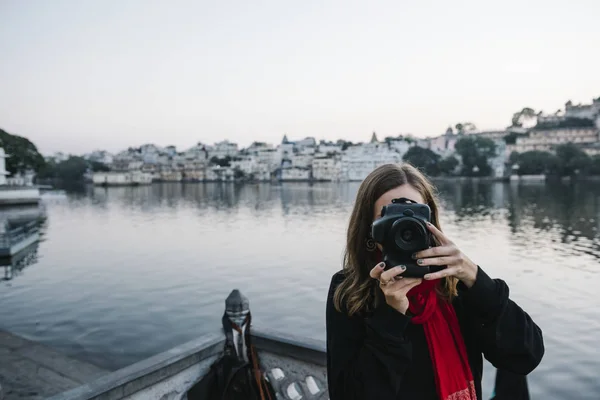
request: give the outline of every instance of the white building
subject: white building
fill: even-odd
[[[427,137],[425,138],[419,138],[415,140],[415,145],[422,148],[429,149],[430,149],[430,143],[432,138]]]
[[[575,105],[570,101],[566,102],[564,113],[562,110],[558,110],[555,114],[545,115],[538,115],[537,124],[542,126],[549,125],[555,125],[563,123],[570,119],[582,119],[596,121],[596,127],[600,129],[600,97],[593,100],[591,104],[582,105],[582,104]]]
[[[234,169],[238,169],[247,175],[252,174],[256,171],[257,167],[257,159],[253,156],[244,156],[239,158],[239,160],[235,160],[230,162],[230,166]]]
[[[206,169],[205,181],[214,182],[221,182],[234,181],[234,171],[232,168],[228,167],[213,166]]]
[[[501,178],[505,176],[506,168],[506,164],[509,155],[508,150],[506,143],[503,139],[495,139],[494,142],[496,146],[496,156],[489,160],[489,164],[492,169],[492,176],[496,178]]]
[[[161,181],[168,182],[181,182],[183,179],[183,175],[184,177],[183,171],[172,170],[170,171],[161,171],[160,177]]]
[[[206,146],[200,143],[186,150],[183,154],[186,160],[205,160],[209,159],[209,153]],[[223,157],[218,157],[221,158]]]
[[[141,146],[140,145],[139,152],[142,156],[145,155],[151,155],[158,154],[164,152],[164,149],[161,148],[154,144],[145,144]]]
[[[282,160],[281,155],[279,151],[274,149],[262,149],[256,153],[257,163],[264,164],[268,165],[271,171],[275,170],[280,165]]]
[[[290,157],[291,165],[293,166],[305,168],[311,167],[314,156],[309,154],[294,154]]]
[[[287,137],[287,135],[284,135],[282,142],[277,148],[278,156],[280,160],[289,160],[294,153],[295,144],[294,143],[289,141]]]
[[[106,151],[102,150],[97,150],[84,156],[85,159],[93,162],[97,162],[105,165],[109,165],[113,163],[114,157],[113,155]]]
[[[316,142],[315,138],[311,137],[307,137],[303,139],[295,142],[295,144],[296,148],[301,149],[305,147],[316,147]]]
[[[128,170],[132,171],[135,170],[140,170],[144,164],[144,161],[142,160],[132,160],[134,161],[130,161],[128,165]]]
[[[377,143],[369,143],[348,148],[346,152],[341,158],[341,180],[356,181],[363,181],[369,173],[379,166],[389,163],[397,163],[401,162],[401,157],[399,153],[389,150],[387,147]]]
[[[327,142],[321,141],[318,146],[318,153],[325,154],[341,154],[342,152],[342,147],[339,145],[331,142]]]
[[[318,149],[314,146],[303,146],[305,147],[297,148],[296,147],[295,153],[299,155],[307,155],[312,157],[313,156],[316,154],[316,149]]]
[[[598,130],[592,120],[587,123],[576,126],[537,126],[529,132],[529,137],[518,137],[514,146],[510,149],[519,153],[535,150],[544,151],[552,151],[558,145],[569,143],[573,143],[585,146],[599,142]]]
[[[206,166],[199,167],[189,166],[182,171],[182,181],[193,182],[201,182],[205,180],[206,172]]]
[[[504,137],[509,134],[509,132],[505,130],[494,130],[492,131],[477,131],[472,133],[468,133],[467,132],[466,137],[481,137],[490,139],[495,141],[498,140],[504,140]]]
[[[269,151],[274,149],[272,145],[264,142],[253,142],[247,149],[245,149],[246,153],[250,155],[257,155],[258,153],[266,150]]]
[[[97,172],[93,174],[92,180],[94,185],[107,186],[126,186],[147,185],[151,183],[153,178],[152,175],[139,171],[117,172],[111,171],[109,172]]]
[[[210,158],[216,157],[221,159],[227,157],[235,157],[238,153],[238,144],[234,143],[225,140],[215,144],[211,150],[209,150],[209,154]]]
[[[260,181],[270,181],[271,179],[271,175],[272,171],[269,165],[264,163],[257,163],[255,169],[253,173],[254,179]]]
[[[341,179],[342,166],[339,158],[329,157],[323,156],[314,158],[312,162],[312,179],[319,181],[337,181]]]
[[[165,147],[164,152],[166,155],[171,157],[178,153],[177,152],[176,147],[171,145],[172,146],[169,146]]]
[[[455,153],[455,146],[460,137],[459,135],[455,134],[449,129],[445,134],[435,137],[429,139],[428,146],[427,148],[443,157],[446,157],[454,153]]]
[[[600,98],[593,100],[592,104],[582,105],[583,104],[573,105],[571,101],[570,101],[565,104],[565,109],[564,118],[574,118],[589,119],[594,120],[600,113]]]
[[[306,181],[310,180],[311,173],[310,168],[297,167],[293,166],[288,168],[283,168],[281,171],[281,176],[280,181]]]
[[[401,139],[393,139],[389,141],[390,150],[395,151],[399,153],[400,157],[403,157],[413,145],[405,140]]]
[[[6,169],[6,158],[8,157],[5,152],[3,148],[0,148],[0,185],[6,185],[7,183],[7,177],[9,173]]]

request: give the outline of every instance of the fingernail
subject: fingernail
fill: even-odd
[[[402,265],[401,264],[400,268],[402,271],[406,270],[406,266]]]
[[[385,263],[384,262],[380,262],[377,266],[380,268],[384,268],[385,267]]]
[[[418,259],[417,262],[418,265],[422,265],[423,261],[422,259]]]
[[[431,278],[431,276],[429,275],[425,275],[424,278],[426,280],[430,280]]]
[[[413,258],[411,259],[416,259],[417,257],[417,253],[413,253],[411,257]]]

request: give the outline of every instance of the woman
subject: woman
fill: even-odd
[[[529,374],[540,362],[545,350],[541,330],[519,306],[509,299],[509,289],[504,281],[491,278],[456,247],[440,229],[438,208],[432,185],[418,170],[408,164],[398,165],[388,164],[375,169],[361,184],[350,219],[343,270],[333,276],[328,296],[326,313],[328,386],[331,400],[374,400],[411,399],[462,400],[481,399],[482,355],[496,367],[522,375]],[[381,263],[381,247],[374,244],[370,236],[370,225],[379,217],[382,208],[398,197],[429,205],[433,214],[428,227],[438,245],[412,255],[420,266],[439,265],[448,267],[422,278],[402,278],[403,266],[398,266],[385,270]]]

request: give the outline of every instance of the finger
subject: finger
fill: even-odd
[[[441,266],[446,265],[451,265],[460,260],[457,256],[443,256],[441,257],[435,257],[419,259],[417,260],[417,264],[420,266],[437,265]]]
[[[438,240],[440,244],[444,245],[449,244],[453,243],[452,242],[445,234],[436,227],[431,223],[429,222],[426,224],[428,228],[432,233]]]
[[[404,295],[413,287],[421,283],[423,278],[404,278],[399,280],[398,280],[383,286],[381,286],[383,293],[387,296],[394,296],[398,294]]]
[[[423,250],[416,253],[411,256],[415,259],[418,259],[432,257],[436,257],[453,255],[457,250],[454,245],[444,245],[442,246],[438,246]]]
[[[400,290],[405,287],[405,286],[410,285],[415,282],[420,283],[422,280],[422,278],[405,278],[401,279],[389,281],[391,282],[386,285],[381,286],[384,293],[391,293]]]
[[[382,262],[378,264],[373,268],[371,269],[370,273],[370,277],[374,279],[380,279],[380,277],[383,271],[384,271],[385,263]]]
[[[434,273],[426,274],[423,279],[430,280],[440,279],[442,278],[455,275],[458,271],[458,267],[449,267],[445,269]]]
[[[402,288],[402,292],[404,296],[414,287],[419,285],[423,280],[419,278],[416,281],[409,284]]]
[[[380,276],[379,279],[383,280],[388,281],[392,279],[406,270],[406,266],[397,266],[383,272]]]

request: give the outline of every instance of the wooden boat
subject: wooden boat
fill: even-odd
[[[226,339],[226,333],[222,330],[202,336],[197,339],[142,361],[108,374],[96,380],[68,391],[53,396],[47,400],[116,400],[120,399],[143,400],[187,400],[187,391],[208,373],[212,364],[222,356]],[[253,327],[250,331],[251,340],[258,354],[260,365],[265,377],[273,387],[277,394],[277,399],[298,400],[328,400],[326,373],[326,349],[324,341],[304,338],[268,330],[260,330]],[[225,316],[240,326],[240,322],[249,311],[248,300],[237,290],[233,290],[225,301],[226,305]],[[243,348],[235,350],[243,355],[245,342],[238,337],[236,341]]]

